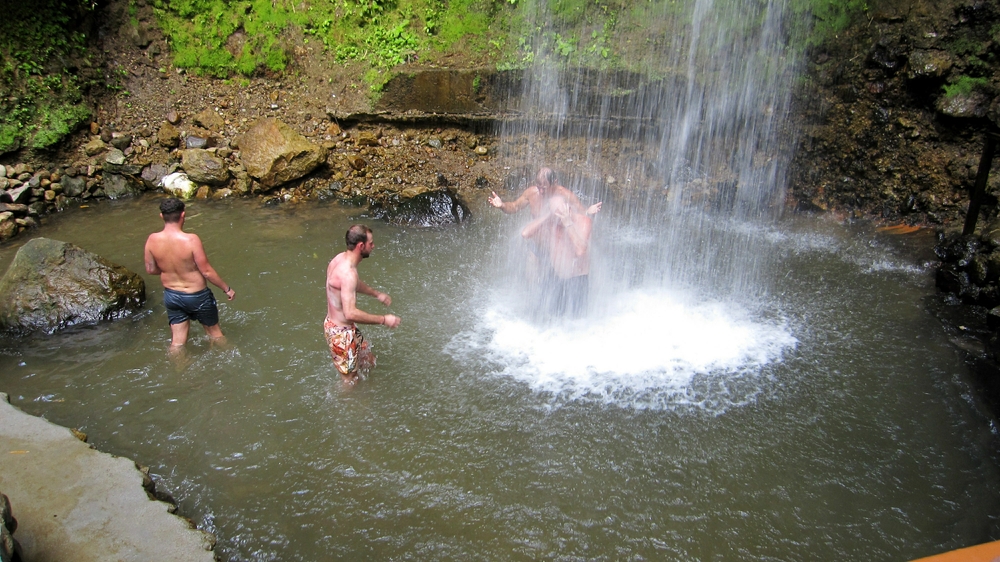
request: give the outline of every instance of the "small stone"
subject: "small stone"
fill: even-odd
[[[190,149],[205,149],[208,145],[208,139],[206,138],[190,135],[185,137],[184,138],[184,144],[185,148]]]
[[[348,164],[354,169],[360,171],[364,169],[368,165],[367,161],[359,156],[355,155],[348,155],[347,158]]]
[[[125,162],[125,154],[120,150],[116,148],[112,148],[108,153],[105,160],[108,164],[117,165],[123,165]]]
[[[111,141],[112,146],[118,149],[123,151],[131,145],[134,136],[130,135],[121,133],[113,133]]]
[[[157,134],[158,143],[165,148],[177,148],[180,143],[180,134],[176,127],[168,121],[161,125]]]
[[[106,145],[99,137],[95,137],[82,148],[87,156],[94,156],[102,152],[106,149]]]
[[[95,135],[95,136],[100,134],[100,127],[98,123],[96,122],[91,122],[90,125],[90,129],[91,135]]]
[[[477,155],[482,155],[480,156],[486,155],[489,153],[488,148],[480,145],[475,148],[474,151]]]
[[[176,125],[180,122],[180,118],[177,112],[173,110],[169,110],[165,117],[168,123],[172,125]]]
[[[214,132],[221,132],[224,127],[224,121],[214,110],[207,108],[193,117],[193,122],[197,125]]]

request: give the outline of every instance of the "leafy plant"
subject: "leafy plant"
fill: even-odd
[[[78,62],[84,63],[86,37],[76,29],[76,23],[93,9],[94,5],[84,0],[38,0],[34,2],[13,2],[5,4],[4,17],[17,25],[8,25],[0,36],[0,153],[28,146],[35,148],[48,148],[70,133],[89,116],[89,110],[81,105],[83,85],[77,73],[68,70]]]
[[[978,90],[985,90],[989,88],[990,84],[990,80],[982,77],[973,77],[962,75],[955,82],[942,86],[946,98],[953,98],[957,96],[967,96]]]

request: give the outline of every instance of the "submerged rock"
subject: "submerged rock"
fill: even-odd
[[[408,224],[420,226],[436,226],[464,222],[470,215],[468,208],[450,188],[430,188],[422,186],[414,186],[401,191],[379,195],[371,201],[370,211],[374,217],[398,224]]]
[[[26,243],[18,252],[0,282],[0,328],[21,333],[40,330],[50,332],[74,325],[124,317],[140,309],[145,301],[145,285],[142,277],[97,255],[71,244],[44,238],[37,238]]]

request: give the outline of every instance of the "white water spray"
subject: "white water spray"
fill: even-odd
[[[508,182],[520,192],[540,166],[552,167],[585,204],[604,199],[606,205],[594,221],[588,316],[578,320],[536,322],[522,313],[531,307],[530,286],[523,282],[525,249],[516,236],[528,217],[507,220],[510,250],[499,265],[503,296],[486,316],[482,328],[491,334],[487,347],[506,373],[540,391],[568,395],[684,394],[697,376],[724,376],[759,372],[796,342],[784,327],[753,318],[749,311],[759,310],[761,297],[769,293],[761,275],[775,263],[761,242],[761,230],[780,215],[785,193],[785,175],[796,133],[789,123],[792,87],[800,62],[782,0],[693,0],[681,9],[665,7],[658,20],[668,26],[635,72],[602,73],[558,68],[555,56],[536,44],[535,63],[524,72],[519,118],[505,123],[500,133],[506,144],[524,143],[523,161],[509,163],[525,179]],[[547,23],[537,23],[538,38],[553,34]],[[552,21],[540,2],[535,22]]]

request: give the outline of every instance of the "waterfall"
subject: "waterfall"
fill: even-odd
[[[784,0],[684,0],[636,4],[644,11],[642,29],[619,44],[626,52],[621,69],[566,68],[546,45],[567,46],[565,37],[585,35],[588,29],[554,29],[544,1],[531,7],[528,25],[537,41],[524,55],[531,63],[512,90],[514,113],[500,128],[505,168],[510,172],[502,195],[507,204],[534,183],[539,168],[553,168],[560,183],[576,194],[584,208],[603,200],[603,207],[590,222],[577,213],[571,220],[558,217],[555,206],[503,217],[496,268],[494,305],[486,312],[477,333],[486,334],[485,350],[505,374],[562,400],[597,399],[631,407],[667,407],[671,404],[737,404],[753,395],[755,386],[735,388],[761,373],[797,344],[768,288],[774,277],[776,227],[785,199],[785,178],[796,133],[789,117],[793,86],[802,60],[794,40],[802,20],[790,21]],[[557,269],[559,240],[571,240],[570,232],[577,223],[591,224],[588,273],[582,294]],[[546,228],[532,229],[531,213],[547,219]],[[568,294],[568,305],[552,307]]]
[[[770,260],[755,250],[754,231],[780,216],[785,196],[785,177],[796,132],[789,120],[792,89],[802,60],[793,40],[800,22],[790,18],[784,0],[690,0],[686,3],[649,3],[647,44],[629,70],[604,71],[560,68],[558,54],[545,50],[555,33],[545,1],[529,7],[529,28],[535,29],[532,59],[519,84],[516,116],[500,126],[502,144],[518,146],[507,165],[513,177],[507,197],[514,197],[531,183],[539,166],[555,168],[562,184],[576,192],[586,204],[605,199],[604,210],[594,218],[592,289],[598,298],[624,286],[648,285],[690,288],[719,299],[744,298],[766,292],[758,279]],[[511,254],[525,251],[512,243]],[[515,266],[518,260],[515,254],[508,265]]]

